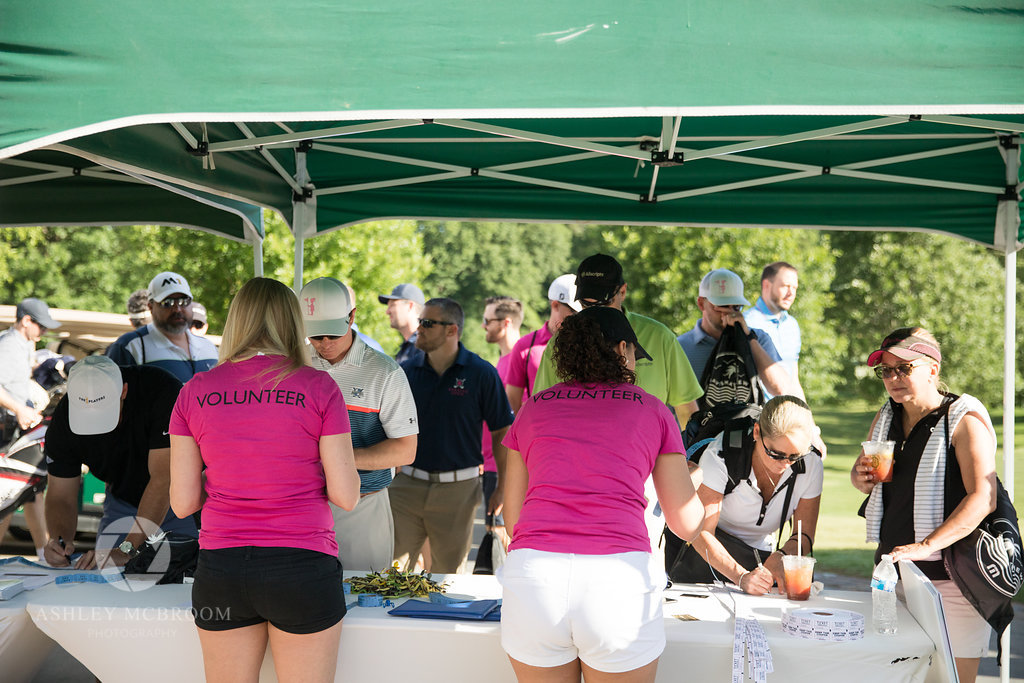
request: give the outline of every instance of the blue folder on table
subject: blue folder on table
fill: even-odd
[[[500,621],[501,600],[495,599],[488,599],[440,604],[432,602],[411,599],[388,612],[390,615],[397,616],[418,618],[484,621]]]

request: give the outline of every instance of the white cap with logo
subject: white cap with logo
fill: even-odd
[[[83,435],[103,434],[113,431],[119,422],[123,384],[120,368],[107,356],[92,355],[74,363],[69,373],[67,391],[69,422],[72,433]]]
[[[323,277],[312,280],[303,287],[299,295],[299,302],[307,336],[318,336],[322,335],[343,336],[349,332],[349,317],[355,306],[348,288],[335,278]]]
[[[716,269],[708,273],[702,280],[699,286],[698,296],[708,299],[711,303],[717,306],[742,305],[749,305],[749,301],[744,298],[744,284],[738,275],[728,269]]]
[[[176,273],[167,271],[159,274],[152,279],[148,288],[149,297],[151,301],[161,302],[168,297],[174,294],[184,294],[192,299],[192,294],[189,285],[184,277]]]
[[[577,312],[582,311],[582,305],[576,298],[576,274],[566,274],[558,277],[550,284],[548,291],[548,300],[555,301],[565,304]]]

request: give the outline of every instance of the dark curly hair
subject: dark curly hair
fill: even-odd
[[[562,381],[586,384],[636,384],[636,373],[627,368],[624,360],[604,337],[599,324],[594,320],[580,315],[573,315],[566,317],[553,341],[553,358],[558,378]]]

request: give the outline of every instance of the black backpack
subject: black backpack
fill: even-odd
[[[698,401],[698,409],[689,419],[684,431],[684,441],[688,458],[693,459],[693,452],[701,449],[726,428],[727,423],[731,420],[751,414],[750,408],[756,408],[755,421],[760,413],[760,407],[764,402],[764,395],[758,383],[756,369],[748,340],[740,327],[733,325],[725,328],[705,366],[701,381],[704,394]]]

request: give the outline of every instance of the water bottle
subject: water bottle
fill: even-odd
[[[897,631],[897,600],[895,591],[898,575],[890,554],[884,554],[874,570],[871,581],[873,626],[876,633],[884,635],[895,635]]]

